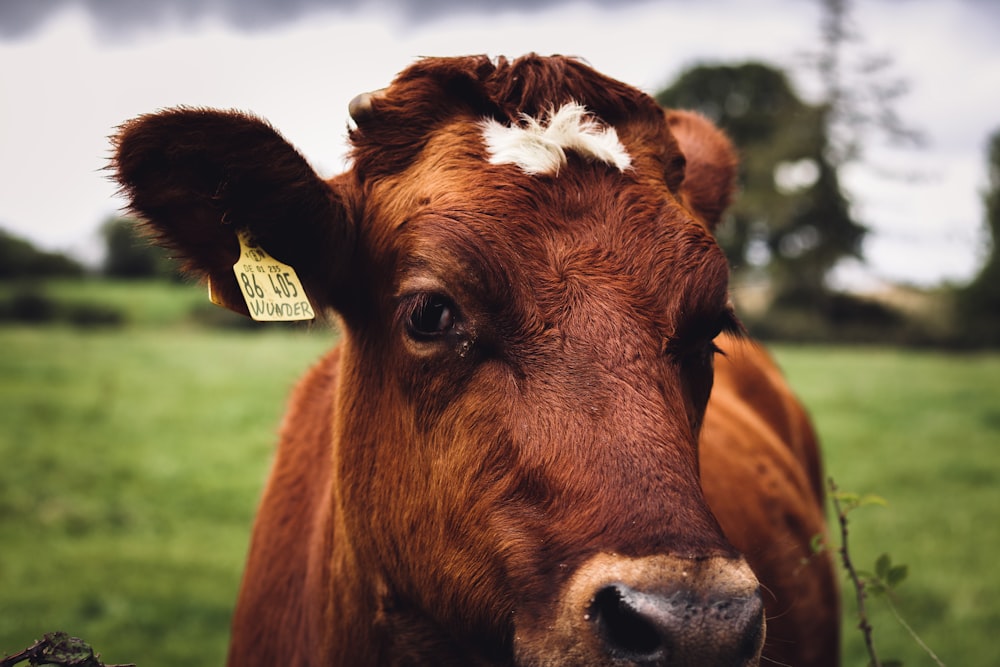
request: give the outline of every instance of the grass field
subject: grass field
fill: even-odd
[[[177,323],[154,308],[125,328],[103,329],[0,327],[0,654],[21,649],[45,632],[61,629],[86,638],[110,662],[136,661],[139,665],[221,665],[251,521],[285,400],[294,380],[334,338],[321,325],[312,330],[218,331]],[[888,350],[781,346],[775,354],[814,415],[826,449],[828,471],[842,488],[884,496],[890,505],[862,509],[852,514],[851,539],[856,558],[868,569],[883,550],[911,568],[897,603],[904,616],[948,665],[1000,665],[1000,574],[995,564],[1000,545],[1000,355],[957,356]],[[932,664],[876,599],[874,636],[885,657],[902,659],[909,666]],[[853,601],[845,596],[845,665],[866,665],[859,634],[853,630]],[[116,298],[127,304],[138,299],[124,290]]]
[[[208,333],[198,330],[129,329],[106,332],[80,332],[67,329],[0,329],[0,522],[0,653],[14,652],[47,631],[62,629],[87,639],[111,662],[134,661],[146,667],[161,665],[222,665],[229,618],[237,590],[250,525],[286,396],[294,380],[331,341],[328,332]]]
[[[996,566],[1000,543],[1000,356],[981,354],[962,356],[897,350],[778,347],[777,355],[792,383],[812,412],[824,444],[828,472],[843,489],[884,496],[889,506],[861,508],[851,515],[851,545],[859,564],[870,571],[882,551],[910,567],[910,576],[898,591],[898,607],[907,620],[947,665],[1000,665],[1000,644],[995,639],[1000,626],[1000,573]],[[901,658],[906,665],[933,665],[877,599],[873,603],[877,645],[883,647],[885,657]],[[845,596],[846,665],[865,665],[859,635],[854,629],[853,600]]]

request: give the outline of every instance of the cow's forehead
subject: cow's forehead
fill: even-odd
[[[392,229],[408,222],[430,207],[440,213],[467,211],[491,220],[491,226],[531,220],[533,225],[556,225],[579,218],[585,213],[610,213],[615,206],[630,207],[634,216],[643,212],[646,218],[670,208],[681,211],[675,192],[668,187],[661,151],[637,139],[635,128],[626,121],[614,127],[578,103],[570,102],[534,117],[522,116],[517,122],[503,123],[492,118],[468,115],[449,120],[423,139],[417,152],[395,172],[367,180],[365,190],[365,207],[370,209],[369,222]],[[617,216],[605,215],[602,222],[614,227]]]
[[[635,165],[636,151],[654,154],[661,165],[669,164],[680,152],[667,126],[663,110],[645,93],[599,73],[573,58],[528,56],[511,62],[482,57],[423,59],[401,73],[388,88],[360,97],[365,101],[352,111],[359,126],[351,132],[355,169],[362,181],[399,173],[412,164],[427,143],[457,120],[468,119],[484,123],[493,160],[512,162],[534,173],[545,173],[560,166],[559,152],[569,149],[623,169]],[[539,161],[539,155],[558,159]]]
[[[487,77],[461,87],[451,84],[442,88],[435,68],[402,77],[380,96],[352,136],[359,179],[365,186],[366,234],[383,267],[393,266],[397,280],[409,271],[437,273],[439,277],[485,275],[493,293],[505,285],[531,290],[546,283],[545,277],[570,275],[644,286],[644,297],[657,293],[659,311],[693,311],[698,307],[666,308],[664,301],[689,298],[669,285],[686,283],[685,276],[695,270],[714,278],[698,291],[714,304],[725,290],[725,262],[708,230],[682,207],[673,189],[683,172],[680,150],[656,102],[639,91],[606,78],[572,61],[544,59],[536,69],[557,67],[564,76],[547,78],[530,92],[528,82],[511,92],[512,81],[532,78],[514,66],[493,78],[507,78],[506,84]],[[706,262],[723,270],[697,268]]]
[[[654,224],[663,217],[700,226],[686,217],[659,174],[643,174],[632,163],[632,154],[618,138],[614,130],[579,109],[570,109],[572,128],[551,129],[554,123],[567,123],[558,117],[563,108],[525,125],[500,126],[495,120],[469,119],[452,122],[428,139],[413,162],[404,171],[369,184],[365,205],[370,209],[369,224],[387,229],[389,234],[403,226],[412,230],[421,217],[448,218],[451,226],[476,228],[484,236],[502,235],[524,245],[528,235],[546,237],[564,233],[575,238],[596,235],[612,246],[635,235],[636,227]],[[509,135],[497,140],[497,133]]]

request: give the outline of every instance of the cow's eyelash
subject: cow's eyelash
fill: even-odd
[[[745,339],[749,338],[749,334],[747,330],[736,314],[732,307],[727,307],[720,318],[719,325],[719,333],[726,333],[738,339]]]
[[[713,354],[724,354],[724,351],[713,341],[718,335],[725,333],[739,339],[745,339],[749,337],[745,328],[731,308],[726,308],[712,324],[706,325],[695,325],[678,335],[667,338],[663,341],[662,349],[664,354],[683,356],[697,352],[702,353],[707,351]]]

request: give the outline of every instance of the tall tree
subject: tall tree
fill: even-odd
[[[968,286],[958,292],[957,297],[960,332],[962,338],[974,344],[1000,346],[1000,128],[989,138],[987,148],[988,178],[987,187],[984,193],[985,225],[989,248],[986,260],[980,272]]]
[[[754,267],[767,270],[776,303],[812,311],[833,325],[849,319],[843,308],[835,306],[826,280],[833,268],[847,257],[862,259],[863,240],[869,231],[852,213],[849,194],[842,187],[840,177],[846,165],[873,166],[865,150],[877,141],[894,145],[920,145],[921,135],[906,125],[897,112],[898,101],[907,91],[906,81],[892,74],[893,58],[867,49],[853,19],[851,0],[818,0],[821,12],[817,50],[807,54],[808,75],[817,85],[816,102],[808,103],[798,96],[782,70],[758,63],[696,67],[682,74],[672,86],[657,95],[661,104],[699,109],[728,131],[741,151],[740,193],[727,225],[720,230],[720,240],[733,265],[736,279]],[[908,176],[875,170],[879,176]],[[836,297],[842,307],[846,296]]]
[[[828,140],[827,158],[837,170],[848,164],[865,161],[865,147],[875,140],[882,140],[894,145],[915,146],[922,143],[922,135],[903,120],[897,110],[897,103],[909,90],[906,80],[892,73],[893,59],[888,54],[871,51],[865,44],[861,32],[854,23],[851,0],[819,0],[821,11],[819,35],[819,50],[806,54],[806,63],[818,80],[821,98],[819,104],[822,120]]]

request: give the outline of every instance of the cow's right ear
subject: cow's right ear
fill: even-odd
[[[686,165],[680,191],[686,206],[701,217],[712,231],[717,226],[731,201],[735,186],[738,162],[737,155],[732,143],[724,133],[704,116],[691,111],[671,110],[667,112],[667,123],[684,156]]]
[[[216,301],[246,315],[247,308],[232,268],[240,256],[239,235],[244,234],[273,257],[294,267],[315,307],[336,306],[347,274],[355,236],[347,205],[346,186],[323,181],[296,150],[264,121],[243,113],[211,110],[177,109],[140,117],[123,125],[113,140],[115,149],[112,166],[131,207],[157,242],[171,249],[187,270],[210,279]]]

